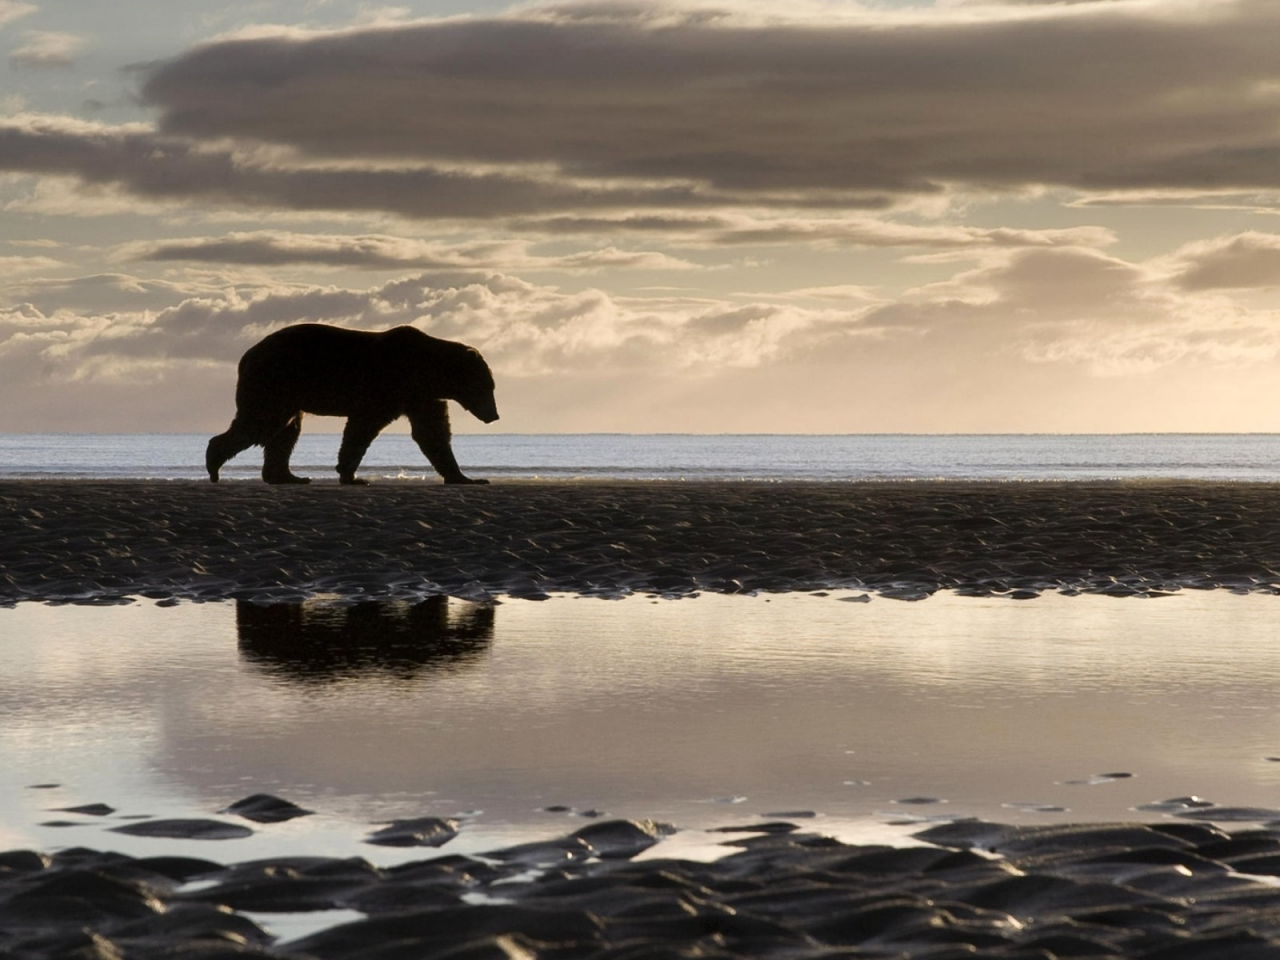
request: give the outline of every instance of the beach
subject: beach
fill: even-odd
[[[255,820],[252,805],[135,821],[158,844],[153,855],[125,855],[101,843],[0,853],[0,951],[23,957],[540,957],[1058,957],[1280,957],[1280,811],[1173,797],[1124,823],[1002,824],[946,814],[934,798],[903,795],[900,820],[927,811],[903,846],[835,841],[805,809],[762,808],[744,817],[723,806],[720,859],[698,863],[660,855],[671,825],[603,816],[555,838],[467,853],[432,850],[395,864],[318,854],[243,861],[166,852],[163,839],[227,835]],[[470,612],[431,622],[458,647],[441,671],[470,669],[494,630],[489,603],[580,598],[650,597],[676,613],[701,595],[829,594],[845,600],[925,600],[942,590],[961,603],[1042,599],[1039,605],[1129,604],[1197,589],[1273,595],[1280,589],[1280,486],[1263,484],[1156,481],[1065,483],[899,482],[844,483],[514,482],[465,487],[406,481],[273,487],[254,482],[0,481],[0,603],[125,604],[139,597],[159,605],[235,600],[242,662],[314,697],[330,680],[257,645],[287,622],[254,613],[305,601],[416,603],[450,597]],[[390,834],[411,850],[447,843],[460,823],[435,817],[391,824]],[[271,916],[346,914],[293,940],[272,935]],[[82,824],[102,814],[86,809],[56,815]],[[774,599],[772,624],[799,623]],[[1134,782],[1098,768],[1091,782]],[[325,667],[346,678],[357,669],[339,659]],[[320,624],[306,641],[327,638]]]
[[[1190,587],[1270,592],[1280,590],[1280,485],[1154,481],[1078,483],[520,483],[462,486],[403,481],[348,488],[332,482],[282,488],[253,483],[106,481],[0,481],[0,604],[32,600],[103,602],[126,599],[295,601],[317,596],[352,599],[544,597],[557,592],[608,597],[640,592],[675,597],[697,594],[853,589],[901,599],[920,599],[940,590],[1033,597],[1046,590],[1146,596]]]

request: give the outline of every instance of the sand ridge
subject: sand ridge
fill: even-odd
[[[940,825],[917,834],[920,844],[904,847],[848,845],[781,821],[726,827],[728,855],[711,863],[635,858],[668,829],[648,821],[608,821],[553,840],[490,851],[479,857],[447,855],[380,869],[363,858],[291,857],[227,865],[199,858],[159,855],[141,858],[77,847],[47,855],[28,850],[0,852],[0,953],[27,958],[289,958],[321,960],[384,960],[439,957],[514,960],[639,960],[643,958],[958,958],[975,956],[1046,960],[1056,957],[1271,958],[1280,955],[1279,838],[1271,826],[1231,835],[1209,824],[1105,824],[1018,828],[976,821]],[[356,910],[362,916],[279,944],[256,917],[334,909]]]
[[[540,598],[556,592],[613,597],[635,592],[677,597],[708,591],[732,593],[856,589],[903,599],[920,599],[938,590],[1031,597],[1045,590],[1147,596],[1187,587],[1280,593],[1280,485],[1182,482],[1046,483],[919,482],[907,483],[512,483],[470,487],[391,481],[355,488],[320,482],[305,487],[177,481],[0,481],[0,604],[22,601],[111,602],[138,595],[160,600],[246,599],[282,603],[320,595],[361,601],[449,595],[481,600],[496,596]]]

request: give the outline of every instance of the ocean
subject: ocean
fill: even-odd
[[[464,434],[453,438],[457,458],[468,475],[496,480],[803,481],[819,482],[939,479],[1009,481],[1156,479],[1280,481],[1280,434],[1052,434],[944,435],[896,434],[809,435],[578,434]],[[202,478],[206,434],[0,434],[0,479],[53,478],[184,480]],[[377,438],[362,463],[361,474],[370,479],[414,479],[435,476],[408,435],[388,433]],[[340,438],[335,434],[304,433],[291,461],[296,474],[331,479]],[[224,466],[225,480],[256,480],[260,473],[262,452],[251,448]]]

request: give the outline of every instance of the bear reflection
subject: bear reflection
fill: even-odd
[[[420,602],[366,602],[344,605],[316,601],[263,605],[237,600],[236,617],[239,650],[244,660],[271,675],[300,682],[323,683],[373,675],[410,679],[425,673],[449,673],[481,661],[493,638],[494,606],[462,603],[452,610],[447,597],[432,597]]]

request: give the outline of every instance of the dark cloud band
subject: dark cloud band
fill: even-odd
[[[1280,57],[1280,7],[1271,0],[1215,0],[1205,3],[1012,4],[975,13],[889,22],[884,18],[761,24],[724,13],[643,2],[612,6],[583,2],[494,17],[425,22],[321,34],[263,36],[205,44],[155,70],[142,91],[169,134],[283,144],[314,157],[398,158],[422,162],[537,164],[575,178],[699,184],[731,194],[912,194],[960,183],[1004,190],[1045,183],[1088,189],[1218,186],[1280,187]]]

